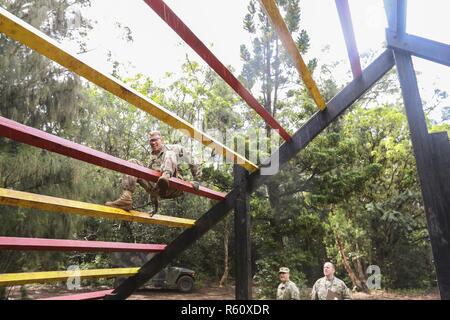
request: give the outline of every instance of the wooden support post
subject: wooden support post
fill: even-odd
[[[249,211],[249,200],[248,181],[249,173],[244,169],[238,165],[234,165],[234,187],[239,189],[235,205],[235,215],[234,219],[235,235],[235,279],[236,283],[235,288],[235,296],[237,300],[251,300],[252,298],[251,256],[251,238],[250,234],[251,226]]]
[[[428,228],[436,270],[441,299],[450,300],[450,229],[449,218],[450,198],[445,196],[442,182],[448,184],[448,181],[441,180],[443,173],[439,169],[445,167],[445,172],[448,172],[448,160],[441,159],[441,150],[443,143],[436,138],[432,138],[428,133],[425,117],[419,92],[411,57],[408,53],[404,53],[399,51],[394,51],[395,59],[409,125],[414,152],[421,185],[422,193],[427,220]],[[448,151],[442,154],[448,156]]]

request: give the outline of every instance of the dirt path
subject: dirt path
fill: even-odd
[[[207,287],[196,288],[190,293],[181,293],[177,290],[161,289],[143,289],[138,291],[127,299],[132,300],[235,300],[234,287],[228,287],[220,288],[216,286],[209,286]],[[108,287],[84,288],[76,292],[64,290],[57,286],[27,285],[25,291],[19,286],[13,288],[10,292],[9,299],[35,299],[67,295],[71,295],[79,293],[110,289]],[[430,292],[406,293],[379,291],[374,292],[370,294],[358,293],[352,293],[353,300],[439,300],[439,292],[436,290]],[[25,296],[22,295],[26,292]],[[307,293],[304,298],[306,299]]]
[[[185,294],[175,290],[147,289],[137,292],[128,298],[130,300],[234,300],[234,288],[230,287],[225,288],[213,287],[209,287],[205,288],[196,289],[195,288],[193,292]]]

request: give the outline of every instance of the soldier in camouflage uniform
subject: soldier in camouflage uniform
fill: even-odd
[[[330,262],[326,262],[323,267],[324,277],[317,280],[314,285],[311,294],[311,300],[350,300],[351,298],[349,290],[343,281],[334,276],[335,272],[335,266]]]
[[[194,163],[191,158],[190,153],[180,145],[166,145],[163,140],[159,131],[154,131],[149,134],[149,143],[152,149],[149,167],[154,170],[161,172],[161,176],[156,183],[132,176],[128,175],[123,175],[122,180],[122,195],[116,201],[106,202],[106,205],[127,210],[132,210],[132,195],[138,182],[150,195],[154,208],[153,214],[157,213],[159,199],[171,199],[181,196],[183,192],[176,189],[170,188],[170,177],[184,178],[181,173],[183,165],[188,166],[194,179],[192,183],[193,187],[198,191],[200,186],[199,181],[201,174],[200,166]],[[144,164],[134,158],[128,161],[143,166]]]
[[[295,283],[289,280],[289,269],[286,267],[281,267],[279,270],[279,274],[281,283],[279,285],[277,291],[277,300],[300,300],[300,297],[299,290],[295,284]]]

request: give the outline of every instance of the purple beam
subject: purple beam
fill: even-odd
[[[157,181],[160,176],[160,172],[138,165],[76,143],[67,140],[34,128],[26,126],[6,118],[0,116],[0,136],[6,137],[16,141],[24,143],[89,163],[150,181]],[[170,178],[170,187],[201,196],[216,200],[223,200],[226,195],[223,193],[200,186],[197,192],[190,182],[175,178]]]
[[[343,32],[349,58],[353,75],[354,78],[358,78],[362,73],[359,54],[356,43],[350,10],[349,7],[348,0],[336,0],[335,2],[339,16],[342,29]]]
[[[77,240],[45,239],[39,238],[7,237],[0,237],[0,250],[45,251],[67,251],[90,252],[160,252],[165,249],[166,245],[162,244],[142,244],[132,243],[110,242],[97,241]]]

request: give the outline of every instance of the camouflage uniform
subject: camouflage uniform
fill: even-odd
[[[343,281],[334,276],[332,280],[329,280],[325,277],[324,277],[317,280],[313,287],[311,294],[311,300],[326,300],[327,298],[328,290],[331,290],[335,294],[336,294],[339,300],[350,300],[351,298],[349,290]]]
[[[184,180],[182,175],[186,170],[188,166],[194,179],[197,182],[201,176],[201,170],[198,164],[193,163],[190,153],[180,145],[163,145],[162,150],[156,155],[152,154],[150,159],[149,168],[162,173],[168,172],[171,177],[176,177]],[[122,186],[123,190],[127,190],[132,192],[135,190],[136,182],[140,184],[150,195],[153,200],[159,198],[159,195],[156,187],[156,183],[139,178],[128,175],[123,175],[122,180]],[[184,193],[180,190],[169,188],[163,198],[169,199],[178,197]],[[135,159],[132,159],[128,161],[142,166],[146,166],[143,163]]]
[[[300,297],[299,290],[295,284],[295,283],[289,280],[288,281],[280,283],[277,290],[277,300],[300,300]]]

